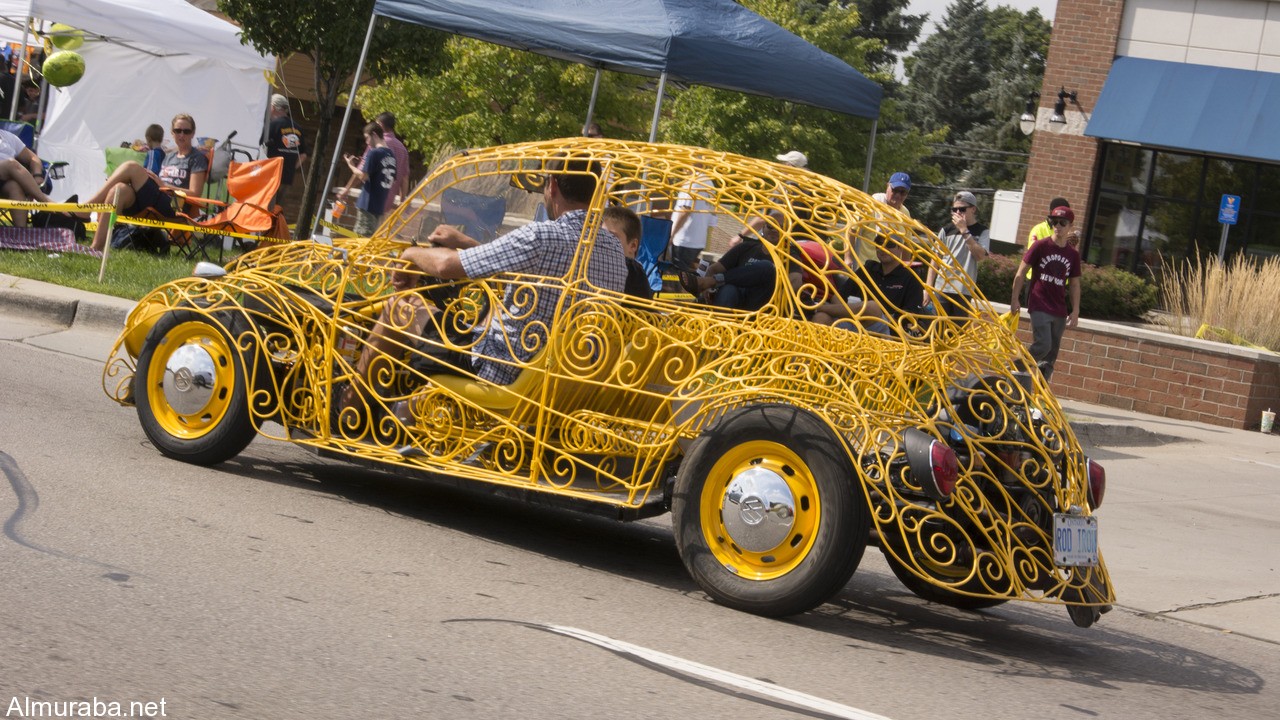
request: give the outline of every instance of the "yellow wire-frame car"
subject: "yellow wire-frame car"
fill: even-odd
[[[691,575],[712,598],[733,608],[773,617],[802,612],[825,602],[850,580],[868,543],[878,544],[896,577],[921,598],[960,608],[979,609],[1016,599],[1065,604],[1075,624],[1089,627],[1115,598],[1097,546],[1097,510],[1106,483],[1102,467],[1086,458],[1062,411],[1021,344],[928,229],[858,191],[810,171],[699,148],[574,137],[464,152],[442,163],[370,238],[299,242],[267,247],[160,287],[134,309],[104,371],[104,389],[118,403],[135,406],[145,433],[163,455],[209,465],[237,455],[257,433],[407,474],[633,520],[671,511],[678,550]],[[605,206],[618,203],[656,217],[691,187],[724,235],[759,218],[774,231],[772,296],[758,311],[725,310],[675,291],[647,301],[591,285],[586,272]],[[551,168],[589,168],[599,179],[572,267],[563,277],[505,274],[462,283],[417,276],[398,255],[430,234],[462,197],[479,198],[470,209],[500,205],[498,221],[464,216],[465,231],[482,239],[534,221],[541,182]],[[853,270],[859,256],[895,248],[911,251],[910,271],[923,282],[929,266],[975,298],[964,318],[905,311],[887,322],[863,313],[859,299],[885,299]],[[553,319],[506,338],[517,372],[511,384],[495,385],[470,372],[440,376],[416,361],[427,346],[468,353],[480,338],[503,327],[493,316],[524,313],[540,298],[555,302]],[[830,326],[810,321],[815,307],[846,302],[849,318]],[[406,331],[421,311],[438,331],[425,340]],[[833,290],[840,278],[858,283],[860,295],[841,298]],[[941,306],[936,291],[926,288],[927,305]]]

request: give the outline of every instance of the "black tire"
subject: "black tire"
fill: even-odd
[[[901,561],[885,546],[881,545],[882,553],[892,572],[909,591],[921,599],[962,610],[974,611],[994,607],[1009,601],[1005,598],[980,597],[962,594],[934,584],[904,566]],[[975,579],[963,584],[960,589],[982,592],[982,585]],[[931,573],[943,582],[952,581],[939,570]],[[920,565],[928,571],[928,563],[921,560]]]
[[[240,350],[231,338],[238,334],[234,328],[226,329],[215,319],[194,310],[173,310],[161,317],[148,334],[139,356],[134,381],[134,397],[140,423],[151,442],[164,456],[198,465],[216,464],[239,454],[255,436],[255,431],[246,395],[245,363]],[[172,365],[184,368],[189,372],[172,372],[165,370]],[[191,374],[192,363],[202,363],[194,368],[205,372]]]
[[[675,538],[684,564],[697,583],[717,602],[742,611],[775,618],[813,609],[843,588],[856,570],[868,541],[870,513],[842,443],[825,424],[802,410],[788,406],[770,405],[734,410],[700,438],[682,462],[676,481],[672,507]],[[731,499],[730,489],[737,492],[736,512],[722,512]],[[789,501],[791,509],[789,518],[783,508]]]

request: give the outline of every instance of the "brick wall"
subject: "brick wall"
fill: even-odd
[[[1085,214],[1090,204],[1092,184],[1099,152],[1097,140],[1084,136],[1083,131],[1114,60],[1125,0],[1058,0],[1041,93],[1037,124],[1033,139],[1019,224],[1018,239],[1025,239],[1031,228],[1045,218],[1050,199],[1060,196],[1068,199],[1076,213],[1076,228],[1087,229]],[[1078,106],[1067,102],[1067,126],[1050,124],[1047,120],[1061,89],[1077,92]]]
[[[1079,328],[1067,329],[1050,387],[1059,397],[1165,417],[1196,421],[1240,429],[1258,429],[1262,410],[1280,408],[1280,355],[1139,328],[1082,319]],[[1029,322],[1024,319],[1019,334],[1023,342],[1031,342]]]

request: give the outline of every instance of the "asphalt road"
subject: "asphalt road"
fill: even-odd
[[[1062,608],[1016,602],[975,614],[924,604],[902,589],[873,548],[837,600],[791,621],[765,620],[710,603],[683,572],[666,519],[623,524],[448,490],[317,458],[294,446],[258,439],[238,458],[213,469],[165,460],[148,445],[132,410],[115,406],[99,389],[106,336],[37,325],[0,314],[0,572],[0,706],[13,718],[26,702],[156,702],[169,718],[869,718],[1270,718],[1280,716],[1280,645],[1270,639],[1159,611],[1238,590],[1225,565],[1186,570],[1186,593],[1161,579],[1161,562],[1180,566],[1152,525],[1130,521],[1151,499],[1149,467],[1184,466],[1205,451],[1154,446],[1110,452],[1111,488],[1101,538],[1122,602],[1090,630],[1075,628]],[[1276,524],[1248,497],[1216,527],[1180,527],[1194,498],[1160,496],[1170,534],[1195,531],[1210,543],[1233,537],[1247,546],[1250,530]],[[1250,567],[1266,587],[1275,586],[1274,544]],[[1230,472],[1257,472],[1259,487],[1274,471],[1226,466]],[[1217,563],[1209,549],[1197,561]]]

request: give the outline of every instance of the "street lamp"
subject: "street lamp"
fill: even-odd
[[[1057,100],[1054,105],[1053,112],[1049,119],[1049,122],[1061,125],[1065,125],[1067,121],[1065,115],[1066,106],[1068,98],[1073,105],[1078,105],[1076,91],[1066,92],[1064,86],[1057,95]],[[1062,128],[1058,128],[1054,130],[1060,132]]]
[[[1030,135],[1035,129],[1036,123],[1036,119],[1037,102],[1040,97],[1039,91],[1032,91],[1027,99],[1024,112],[1019,119],[1019,126],[1023,134]]]

